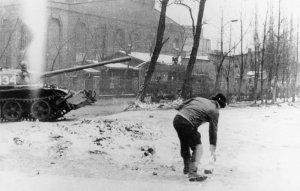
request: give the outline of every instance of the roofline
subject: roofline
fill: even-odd
[[[142,62],[148,62],[143,60],[142,60],[132,55],[131,54],[131,53],[126,56],[128,56],[133,58]],[[115,53],[120,53],[126,55],[126,54],[124,51],[120,50],[119,50]]]
[[[148,63],[148,61],[145,61],[140,64],[134,67],[138,69],[144,65]]]
[[[170,19],[170,20],[179,26],[183,27],[182,26],[182,25],[175,21],[171,18],[166,15],[166,18]],[[161,13],[161,11],[155,8],[153,8],[154,10],[160,13]]]

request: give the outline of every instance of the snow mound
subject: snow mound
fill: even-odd
[[[162,100],[158,103],[146,103],[138,101],[133,102],[129,104],[129,106],[123,111],[127,111],[144,110],[149,110],[166,109],[172,109],[176,107],[177,106],[182,103],[182,99],[177,99],[172,101],[170,100]]]

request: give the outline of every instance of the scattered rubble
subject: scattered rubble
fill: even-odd
[[[141,146],[141,151],[143,151],[144,152],[144,156],[154,155],[155,151],[154,149],[148,146],[143,146],[142,148]]]
[[[57,134],[53,134],[49,136],[50,139],[57,140],[63,138],[63,136]]]
[[[89,154],[95,154],[97,155],[102,154],[100,155],[104,154],[108,154],[106,152],[99,150],[92,150],[94,151],[89,151]]]
[[[62,158],[66,156],[67,151],[72,144],[72,142],[68,141],[59,141],[59,142],[50,147],[48,151],[50,156],[54,158]]]
[[[16,138],[13,138],[14,143],[17,145],[21,145],[25,142],[18,137],[14,137]]]

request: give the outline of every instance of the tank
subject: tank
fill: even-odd
[[[50,121],[54,121],[62,117],[69,112],[85,106],[90,105],[96,101],[96,95],[93,91],[82,90],[77,92],[67,89],[58,87],[54,85],[31,83],[30,75],[27,71],[25,66],[21,64],[21,70],[13,69],[0,69],[0,121],[13,121],[29,120]],[[43,73],[40,75],[42,78],[49,77],[64,73],[72,72],[95,67],[102,66],[108,64],[129,61],[131,57],[123,57],[101,62],[97,62],[77,67],[58,70]]]

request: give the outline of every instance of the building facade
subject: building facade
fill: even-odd
[[[194,39],[192,26],[184,26],[184,38],[185,36],[184,48],[183,48],[186,55],[186,56],[190,56],[191,51],[193,46],[193,41]],[[202,27],[202,32],[201,32],[199,45],[198,49],[197,56],[208,56],[211,51],[211,40],[209,39],[204,38],[203,31],[204,30]]]
[[[118,0],[110,1],[88,0],[48,0],[48,18],[47,43],[45,63],[45,70],[49,71],[64,68],[73,67],[85,59],[102,60],[106,57],[120,50],[128,52],[136,51],[149,53],[153,50],[156,32],[160,14],[155,8],[155,0]],[[25,53],[32,38],[24,23],[23,25],[21,14],[21,8],[19,0],[7,2],[3,1],[0,10],[1,17],[0,36],[0,49],[1,53],[0,62],[0,67],[17,68]],[[172,55],[177,53],[174,47],[180,47],[182,29],[179,24],[169,18],[166,18],[166,26],[165,37],[169,39],[162,49],[162,53]],[[70,86],[66,84],[65,76],[52,77],[51,82]]]

